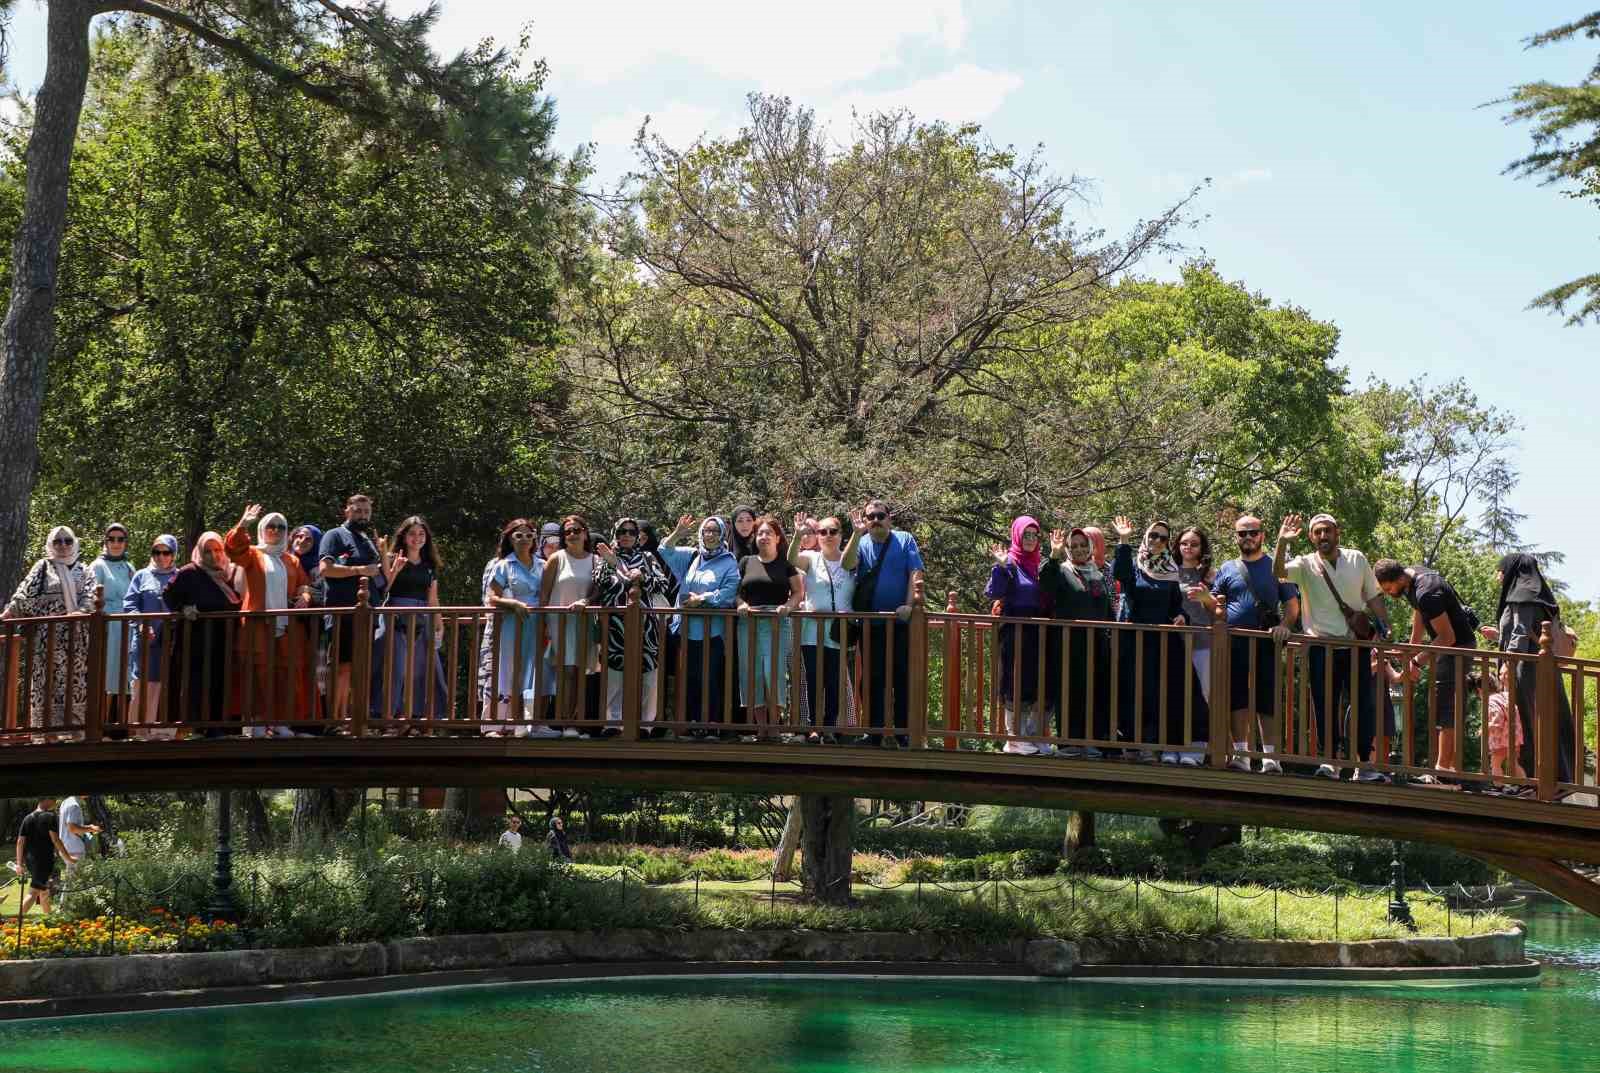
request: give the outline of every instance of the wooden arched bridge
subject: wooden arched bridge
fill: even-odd
[[[382,785],[591,785],[828,794],[1138,813],[1432,842],[1480,856],[1598,914],[1600,889],[1571,866],[1600,863],[1600,817],[1584,723],[1600,690],[1600,661],[1470,650],[1441,670],[1445,649],[1376,642],[1273,640],[1258,631],[996,618],[955,612],[841,615],[682,611],[681,638],[668,629],[678,611],[643,607],[552,609],[521,618],[480,608],[352,608],[184,616],[87,614],[0,622],[5,658],[0,710],[0,783],[5,794]],[[1537,684],[1533,713],[1521,713],[1533,737],[1522,774],[1495,773],[1481,726],[1501,660],[1528,665]],[[1348,733],[1331,665],[1372,690],[1378,719],[1369,744]],[[1220,708],[1208,732],[1206,696],[1260,701],[1248,720],[1246,749],[1234,748]],[[1415,657],[1424,665],[1418,683],[1357,671]],[[1427,753],[1442,720],[1458,727],[1442,772]],[[1019,683],[1019,705],[1043,714],[1008,724],[1003,683]],[[739,707],[764,682],[783,704],[770,714]],[[1234,770],[1272,759],[1286,773]],[[1324,764],[1345,776],[1336,781],[1309,774]],[[1194,661],[1196,649],[1242,656]],[[142,678],[122,676],[136,655]],[[1182,763],[1148,762],[1177,753]]]

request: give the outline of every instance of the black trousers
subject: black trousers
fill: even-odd
[[[1523,742],[1519,750],[1519,760],[1525,773],[1532,778],[1536,772],[1536,718],[1548,718],[1552,715],[1537,711],[1537,663],[1523,660],[1515,662],[1514,681],[1518,717],[1523,731]],[[1573,781],[1573,758],[1576,753],[1576,739],[1569,699],[1559,676],[1556,691],[1556,711],[1552,714],[1557,720],[1558,752],[1558,780],[1565,782]]]
[[[687,709],[687,720],[691,722],[723,722],[725,660],[724,639],[719,636],[699,640],[679,638],[685,650],[685,701]]]
[[[1376,734],[1377,702],[1369,650],[1311,644],[1309,648],[1309,688],[1311,702],[1319,730],[1327,725],[1327,704],[1331,698],[1337,749],[1347,754],[1349,742],[1348,710],[1355,709],[1357,754],[1362,761],[1370,761]]]
[[[893,625],[892,634],[888,623],[877,621],[866,622],[864,642],[870,647],[865,678],[865,703],[870,728],[883,728],[890,710],[885,702],[885,692],[892,674],[893,694],[893,728],[903,730],[908,726],[910,644],[908,625],[896,621]],[[901,734],[901,744],[906,744],[906,737]]]
[[[820,705],[824,713],[823,726],[830,728],[838,726],[841,710],[840,669],[840,650],[819,644],[801,646],[810,711],[806,712],[807,726],[817,726],[816,712]]]

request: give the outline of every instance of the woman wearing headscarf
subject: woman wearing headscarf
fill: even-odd
[[[30,678],[29,726],[36,730],[62,731],[69,726],[81,727],[87,714],[89,638],[87,624],[68,620],[34,628]],[[81,562],[79,541],[70,528],[58,525],[47,535],[43,557],[32,566],[14,592],[3,613],[5,618],[29,618],[92,614],[96,587],[93,573]]]
[[[1052,754],[1053,746],[1043,745],[1020,739],[1048,734],[1042,718],[1049,702],[1047,686],[1052,645],[1045,643],[1041,660],[1041,643],[1048,641],[1037,624],[1002,623],[998,631],[1000,697],[1003,703],[1008,738],[1003,751],[1021,755]],[[990,549],[996,560],[983,595],[999,604],[1002,618],[1049,618],[1051,611],[1048,594],[1040,583],[1042,539],[1040,525],[1031,515],[1015,518],[1010,528],[1010,546],[1002,550],[997,544]]]
[[[679,609],[727,609],[735,606],[740,579],[737,561],[725,545],[730,526],[718,517],[707,517],[698,525],[695,549],[674,547],[675,542],[695,527],[694,515],[684,515],[659,549],[679,582]],[[725,652],[724,623],[722,615],[677,615],[670,626],[681,647],[684,672],[685,719],[690,723],[723,721]],[[696,731],[691,736],[716,736],[712,731]]]
[[[104,595],[103,606],[107,614],[119,614],[134,573],[127,554],[129,535],[127,526],[114,521],[103,530],[101,554],[89,565],[96,582]],[[127,709],[130,677],[124,663],[124,622],[110,621],[106,625],[104,737],[115,740],[125,738],[127,733],[124,721]]]
[[[389,628],[383,643],[383,660],[375,661],[371,703],[372,712],[382,719],[410,718],[449,719],[444,667],[438,651],[443,635],[443,619],[438,613],[386,614]],[[388,585],[387,609],[438,608],[438,573],[443,560],[435,548],[430,527],[421,516],[410,516],[400,523],[389,542],[391,553],[384,569]],[[390,732],[420,737],[420,728]]]
[[[130,666],[133,679],[129,720],[130,724],[149,724],[159,721],[161,707],[163,639],[165,627],[164,619],[142,620],[132,630],[130,649]],[[174,535],[162,534],[152,542],[148,565],[133,574],[120,609],[125,614],[164,614],[167,610],[161,595],[177,572],[178,541]]]
[[[1497,641],[1503,652],[1538,654],[1541,631],[1548,622],[1553,638],[1559,638],[1565,627],[1561,620],[1559,606],[1533,554],[1509,553],[1501,559],[1497,572],[1500,590],[1496,616],[1497,626],[1481,629],[1485,636]],[[1577,746],[1569,700],[1558,675],[1555,693],[1555,712],[1544,712],[1537,708],[1537,663],[1531,660],[1515,660],[1512,687],[1523,738],[1518,757],[1524,772],[1535,774],[1535,726],[1538,719],[1556,718],[1558,741],[1558,780],[1572,782]]]
[[[233,656],[228,647],[230,619],[220,614],[239,610],[243,580],[236,567],[228,562],[222,536],[209,530],[197,540],[190,563],[179,569],[164,591],[163,602],[170,611],[181,613],[184,621],[173,624],[174,634],[171,649],[174,693],[169,706],[173,721],[195,725],[222,722],[227,705],[227,671]],[[207,737],[223,737],[224,730],[214,727],[204,730]]]
[[[657,716],[657,671],[660,655],[658,616],[648,610],[663,605],[672,587],[671,576],[658,558],[643,547],[643,527],[637,518],[625,517],[614,522],[611,544],[600,544],[595,551],[601,561],[596,570],[593,589],[601,607],[626,608],[630,591],[637,587],[642,613],[640,722],[646,725],[654,722]],[[625,680],[626,622],[623,614],[609,616],[606,644],[607,718],[613,725],[622,723]],[[607,735],[617,732],[615,727],[607,727]]]
[[[257,617],[243,619],[238,638],[241,674],[235,680],[236,698],[245,720],[273,719],[270,736],[293,737],[289,723],[305,724],[314,717],[311,679],[315,649],[308,650],[306,632],[293,617]],[[243,576],[242,612],[259,612],[311,607],[314,589],[298,555],[290,551],[287,520],[280,512],[263,514],[261,504],[251,504],[224,539],[224,551]],[[269,728],[256,725],[245,730],[248,736],[267,736]],[[258,544],[251,545],[249,527],[259,521]]]
[[[1076,622],[1106,622],[1114,619],[1114,598],[1111,579],[1094,560],[1094,545],[1085,528],[1074,528],[1068,533],[1056,529],[1051,535],[1051,552],[1040,568],[1040,584],[1050,599],[1055,619]],[[1050,697],[1053,702],[1065,690],[1063,723],[1066,738],[1086,738],[1091,727],[1094,740],[1108,740],[1111,672],[1108,634],[1104,628],[1067,626],[1067,659],[1063,669],[1064,681],[1051,684]],[[1066,757],[1100,758],[1100,749],[1067,746],[1061,752]]]
[[[1172,631],[1140,630],[1123,632],[1117,643],[1119,728],[1125,740],[1133,738],[1133,718],[1139,718],[1141,760],[1155,761],[1152,746],[1163,745],[1163,762],[1180,763],[1180,756],[1169,747],[1183,741],[1186,697],[1191,705],[1195,737],[1199,740],[1209,720],[1204,697],[1200,694],[1181,634]],[[1163,520],[1150,523],[1137,553],[1128,541],[1134,531],[1131,520],[1119,516],[1114,522],[1119,539],[1112,572],[1122,586],[1127,622],[1146,626],[1187,625],[1178,565],[1168,550],[1172,528]],[[1182,759],[1189,766],[1194,766],[1193,756]],[[1166,734],[1161,732],[1165,714]]]
[[[757,552],[755,536],[757,514],[754,508],[745,503],[735,507],[728,519],[733,526],[727,540],[730,551],[738,560]]]

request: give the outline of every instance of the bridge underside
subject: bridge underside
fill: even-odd
[[[0,751],[0,786],[8,796],[199,789],[382,785],[620,786],[653,789],[842,794],[871,798],[979,803],[1130,813],[1431,842],[1478,855],[1549,886],[1548,865],[1558,860],[1600,864],[1600,810],[1437,790],[1193,769],[957,751],[651,742],[329,738],[273,741],[205,741],[66,744]]]

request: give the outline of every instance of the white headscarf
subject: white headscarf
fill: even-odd
[[[274,511],[262,517],[258,524],[258,543],[255,548],[262,553],[266,609],[282,609],[289,607],[288,590],[288,571],[283,559],[288,547],[288,532],[287,520],[283,514]],[[282,526],[280,538],[276,543],[267,543],[264,538],[268,525],[275,522]],[[279,617],[276,621],[276,633],[281,634],[286,631],[288,622],[287,617]]]
[[[727,549],[728,535],[731,527],[719,516],[712,516],[702,521],[696,535],[697,550],[700,558],[703,562]],[[718,543],[715,547],[708,549],[704,541],[703,532],[705,521],[714,522],[718,527],[720,535]]]
[[[66,526],[57,526],[50,531],[46,538],[44,549],[45,560],[50,564],[58,579],[67,612],[73,613],[79,610],[77,584],[71,569],[78,564],[80,553],[80,543],[73,530]],[[71,545],[64,551],[58,551],[55,541],[63,535],[71,540]]]

